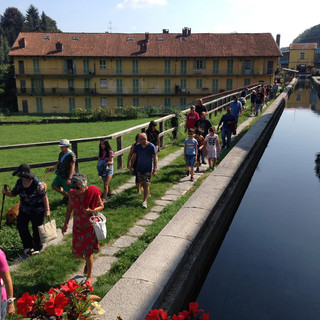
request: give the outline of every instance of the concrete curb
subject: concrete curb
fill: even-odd
[[[229,153],[216,169],[209,176],[131,267],[100,302],[106,313],[101,319],[114,320],[119,313],[124,320],[142,320],[150,309],[160,307],[171,313],[181,310],[202,273],[206,267],[207,260],[215,256],[226,231],[231,222],[236,209],[239,204],[258,162],[267,144],[283,110],[287,98],[295,81],[293,81],[287,88],[263,114],[249,131]],[[210,189],[210,196],[203,197],[208,194]]]

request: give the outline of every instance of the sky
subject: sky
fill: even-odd
[[[169,32],[178,33],[185,27],[191,28],[192,33],[228,33],[232,32],[243,33],[252,33],[269,32],[275,38],[277,34],[281,34],[280,47],[288,46],[302,32],[320,23],[320,0],[306,0],[302,1],[294,0],[289,1],[271,0],[264,1],[250,0],[90,0],[0,0],[0,14],[4,13],[5,9],[9,7],[16,7],[25,15],[28,8],[32,3],[39,11],[39,15],[43,11],[50,17],[56,21],[58,28],[64,32],[87,32],[138,33],[162,33],[162,29],[169,29]]]

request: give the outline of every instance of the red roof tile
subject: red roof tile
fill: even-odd
[[[316,50],[317,48],[317,43],[291,43],[290,46],[290,50]]]
[[[282,54],[270,33],[235,33],[223,34],[201,33],[194,33],[186,37],[176,33],[150,33],[146,52],[141,52],[140,43],[147,36],[144,34],[94,33],[20,33],[13,46],[10,52],[10,56],[61,56],[100,57],[278,57]],[[56,42],[61,42],[64,49],[60,52],[56,50]],[[23,37],[25,41],[25,48],[18,47],[19,42]],[[79,40],[74,40],[76,36]]]

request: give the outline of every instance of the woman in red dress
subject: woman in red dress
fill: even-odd
[[[72,188],[69,194],[69,199],[64,226],[62,229],[62,233],[66,232],[68,228],[68,224],[73,211],[73,240],[72,251],[75,258],[80,259],[84,259],[86,263],[84,273],[87,274],[87,281],[91,283],[92,281],[93,259],[93,254],[94,250],[99,248],[99,244],[94,232],[94,229],[89,219],[95,212],[101,211],[104,207],[101,197],[101,193],[99,188],[92,185],[88,187],[87,184],[87,179],[85,175],[77,173],[72,176],[71,182]]]

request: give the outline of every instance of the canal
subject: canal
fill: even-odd
[[[320,150],[320,106],[319,97],[309,81],[300,81],[293,92],[254,174],[217,255],[209,271],[196,300],[205,311],[210,313],[210,319],[221,320],[257,319],[261,320],[274,319],[288,320],[299,319],[320,319],[320,181],[316,173],[315,160]]]

